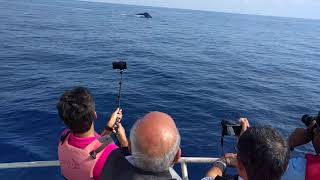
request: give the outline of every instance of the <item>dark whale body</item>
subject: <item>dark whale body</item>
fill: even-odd
[[[143,16],[145,18],[152,18],[152,17],[149,13],[145,12],[143,13],[139,13],[135,15]]]

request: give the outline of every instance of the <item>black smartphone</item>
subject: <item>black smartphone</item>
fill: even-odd
[[[240,124],[234,123],[226,120],[222,120],[221,122],[222,128],[222,135],[225,136],[239,136],[241,132],[242,127],[241,126]]]
[[[113,69],[117,69],[122,70],[127,69],[127,63],[124,61],[117,61],[119,62],[114,62],[112,63],[113,67]]]

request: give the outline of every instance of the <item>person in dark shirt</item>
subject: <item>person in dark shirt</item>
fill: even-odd
[[[282,180],[297,180],[310,178],[311,179],[319,179],[320,175],[320,170],[319,172],[320,166],[320,120],[312,120],[309,125],[305,128],[296,128],[290,135],[288,139],[288,143],[292,151],[296,147],[307,144],[312,142],[316,154],[308,153],[304,154],[304,156],[300,156],[289,159],[289,165],[288,169],[282,178]],[[319,117],[316,118],[319,119]]]
[[[206,175],[208,176],[202,179],[205,180],[223,180],[228,179],[222,176],[226,166],[235,166],[239,174],[239,179],[250,180],[280,180],[287,168],[290,154],[289,147],[287,143],[281,136],[278,132],[271,128],[267,127],[250,127],[247,119],[241,117],[240,122],[242,126],[242,129],[237,145],[238,154],[228,154],[224,157],[215,162],[213,166]]]
[[[171,167],[179,160],[181,154],[180,145],[180,137],[179,132],[172,118],[167,114],[160,112],[151,112],[146,115],[135,123],[130,132],[130,144],[129,146],[131,150],[132,156],[125,157],[118,149],[111,152],[107,160],[104,165],[100,179],[105,180],[162,180],[181,179]]]

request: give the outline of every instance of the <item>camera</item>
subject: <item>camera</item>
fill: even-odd
[[[320,111],[319,111],[317,116],[313,116],[306,114],[302,116],[301,120],[307,127],[311,125],[310,124],[314,121],[316,121],[317,124],[320,125]]]
[[[127,63],[124,61],[117,61],[119,62],[114,62],[112,63],[113,67],[113,69],[117,69],[122,70],[127,69]]]
[[[222,131],[222,136],[239,136],[242,128],[240,124],[234,123],[227,120],[223,120],[221,121]]]
[[[119,69],[120,74],[119,89],[117,98],[118,104],[118,108],[120,108],[121,91],[122,89],[122,80],[124,69],[127,69],[127,63],[124,61],[117,61],[119,62],[114,62],[112,63],[113,69]]]

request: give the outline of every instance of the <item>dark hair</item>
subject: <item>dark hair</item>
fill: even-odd
[[[82,87],[78,87],[66,92],[60,97],[59,103],[58,101],[57,106],[57,107],[60,118],[64,121],[65,125],[74,133],[83,133],[87,132],[90,128],[95,117],[95,106],[93,98],[88,89]]]
[[[240,137],[237,145],[238,149],[238,159],[242,162],[244,166],[249,180],[279,180],[287,168],[288,163],[290,154],[289,148],[286,141],[283,139],[279,133],[271,128],[267,127],[249,127]]]

